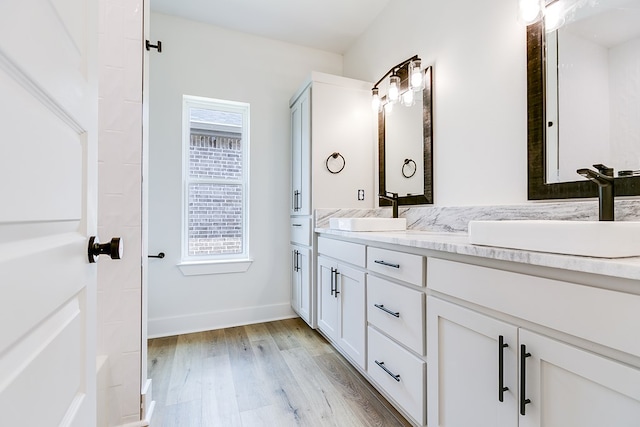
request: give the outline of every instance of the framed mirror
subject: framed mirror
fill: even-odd
[[[637,118],[640,113],[640,68],[637,63],[640,56],[640,0],[605,0],[601,2],[585,4],[573,11],[563,26],[546,34],[543,21],[527,27],[527,93],[528,117],[528,200],[597,197],[597,186],[579,177],[575,170],[579,168],[589,168],[597,162],[615,168],[615,196],[640,196],[640,122]],[[625,122],[626,116],[632,119]]]
[[[424,77],[425,81],[421,96],[416,96],[415,105],[408,107],[397,105],[391,113],[386,114],[383,107],[378,116],[378,149],[379,171],[379,194],[389,192],[398,193],[398,205],[433,204],[432,111],[432,67],[426,67]],[[379,199],[380,206],[390,206],[391,202],[383,199]]]

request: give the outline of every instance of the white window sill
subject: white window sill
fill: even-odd
[[[236,273],[246,272],[254,261],[251,259],[241,259],[237,260],[202,261],[182,262],[177,265],[184,276],[205,275]]]

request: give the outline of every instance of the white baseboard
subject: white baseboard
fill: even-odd
[[[239,309],[202,313],[179,316],[149,319],[148,322],[148,338],[154,338],[233,327],[297,317],[295,313],[291,308],[289,303],[264,306],[247,307]]]
[[[153,400],[152,385],[152,379],[147,379],[142,389],[141,394],[141,415],[144,420],[149,423],[152,417],[155,406],[155,401]]]
[[[146,420],[142,420],[140,421],[124,424],[118,427],[146,427],[150,426],[149,422]]]

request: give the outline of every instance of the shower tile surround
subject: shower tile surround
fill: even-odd
[[[598,209],[597,201],[584,202],[538,203],[519,205],[460,207],[421,207],[401,208],[398,216],[407,218],[407,232],[352,232],[329,229],[329,217],[391,217],[391,208],[363,209],[320,209],[315,212],[317,232],[361,240],[367,243],[381,243],[413,247],[417,249],[438,251],[443,252],[566,270],[576,272],[596,274],[627,279],[640,280],[640,257],[619,258],[611,259],[586,257],[473,245],[468,242],[467,228],[469,220],[530,220],[534,219],[573,220],[598,220]],[[617,200],[615,207],[616,220],[636,221],[640,219],[640,200]]]

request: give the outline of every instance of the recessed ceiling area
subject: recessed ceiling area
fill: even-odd
[[[233,30],[340,54],[344,53],[369,26],[391,0],[179,0],[151,0],[152,11],[173,15]]]

